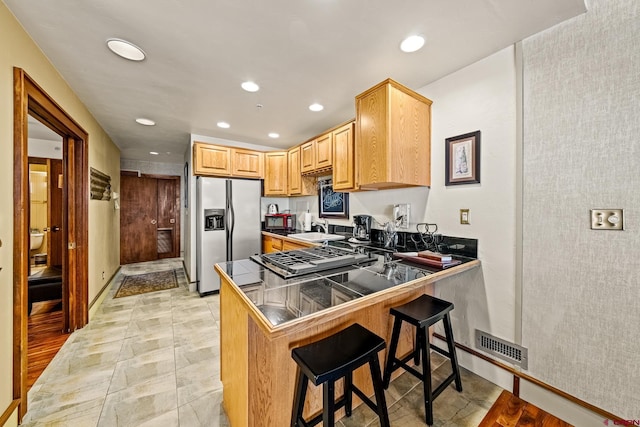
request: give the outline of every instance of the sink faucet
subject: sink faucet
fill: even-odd
[[[323,219],[321,223],[316,222],[312,224],[318,227],[322,227],[323,230],[325,234],[329,234],[328,228],[329,224],[327,219]],[[319,219],[318,221],[320,221]]]

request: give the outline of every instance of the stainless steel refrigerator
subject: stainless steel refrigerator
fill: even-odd
[[[220,287],[220,279],[214,268],[216,263],[247,258],[252,255],[261,253],[261,227],[260,210],[261,182],[257,180],[247,180],[197,177],[197,262],[196,277],[198,293],[202,296],[218,291]]]

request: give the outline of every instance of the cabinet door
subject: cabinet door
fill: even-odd
[[[332,132],[334,142],[333,146],[334,152],[333,177],[333,186],[334,190],[349,190],[356,189],[355,177],[354,140],[354,124],[350,123]]]
[[[264,153],[252,150],[233,148],[231,151],[231,157],[232,175],[234,176],[252,178],[262,178],[263,163]]]
[[[281,195],[286,196],[288,188],[287,171],[287,167],[288,153],[286,152],[269,152],[265,153],[265,169],[264,192],[264,196],[277,196]]]
[[[283,250],[283,239],[278,238],[274,237],[271,237],[271,252],[278,252]]]
[[[316,154],[315,159],[315,169],[321,169],[330,168],[333,163],[333,133],[328,133],[319,137],[315,141]]]
[[[227,176],[231,175],[231,163],[230,148],[208,144],[200,143],[195,143],[194,146],[195,153],[194,160],[194,175],[215,176]]]
[[[304,173],[312,171],[315,169],[315,149],[314,147],[315,141],[311,141],[306,143],[301,146],[301,172]]]
[[[302,178],[300,169],[301,165],[300,154],[300,147],[297,147],[288,151],[288,195],[297,195],[301,194],[302,190],[302,183],[301,185]]]
[[[295,243],[288,241],[283,241],[282,250],[284,251],[300,249],[311,247],[314,245],[309,244],[299,243]]]

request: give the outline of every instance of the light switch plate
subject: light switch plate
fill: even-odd
[[[624,221],[623,220],[623,209],[590,209],[591,225],[591,229],[598,230],[623,230]]]
[[[460,209],[460,224],[466,224],[466,225],[470,224],[469,217],[469,209]]]

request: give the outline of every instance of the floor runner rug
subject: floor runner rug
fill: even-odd
[[[117,298],[170,289],[178,287],[177,275],[175,270],[156,272],[134,275],[129,275],[125,276],[114,298]]]

